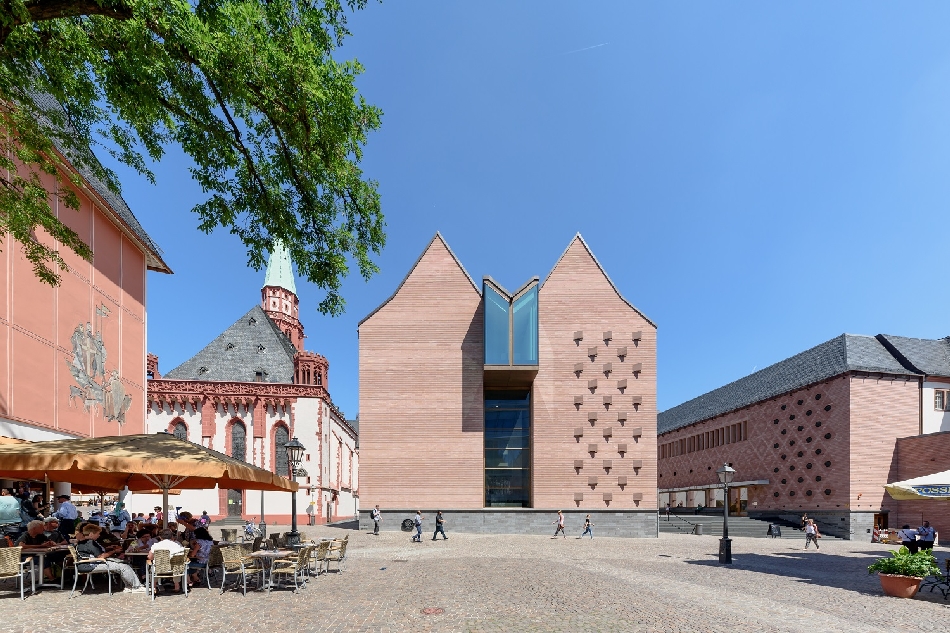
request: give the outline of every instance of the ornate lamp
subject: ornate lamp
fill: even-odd
[[[725,564],[732,564],[731,547],[731,540],[728,536],[729,489],[729,485],[733,482],[736,471],[726,463],[716,471],[724,492],[724,511],[723,536],[720,541],[719,558],[719,562]]]
[[[296,473],[302,461],[306,449],[302,443],[294,436],[290,441],[285,444],[292,481],[296,481]],[[298,544],[300,539],[297,527],[296,496],[296,490],[292,494],[292,520],[291,531],[288,537],[288,544]]]

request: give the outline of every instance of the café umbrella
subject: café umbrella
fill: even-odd
[[[885,485],[885,490],[896,500],[921,500],[925,499],[942,500],[950,500],[950,470],[936,473]]]
[[[113,436],[0,445],[0,478],[44,480],[70,482],[81,489],[120,490],[126,487],[131,491],[162,491],[163,507],[167,508],[171,489],[209,489],[217,486],[223,489],[241,489],[295,492],[299,485],[289,479],[223,454],[165,433],[140,435]]]

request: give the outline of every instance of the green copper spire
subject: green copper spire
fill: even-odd
[[[264,286],[280,287],[296,294],[296,289],[289,251],[281,240],[275,240],[274,249],[271,253],[268,263],[265,276]]]

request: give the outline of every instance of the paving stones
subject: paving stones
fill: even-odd
[[[803,551],[803,541],[734,538],[732,567],[718,565],[718,538],[706,536],[664,535],[657,539],[550,539],[548,534],[533,536],[451,534],[450,541],[411,543],[406,532],[384,532],[380,536],[328,527],[307,527],[308,537],[350,535],[348,570],[315,578],[298,595],[281,589],[270,594],[210,591],[197,587],[189,595],[163,594],[153,604],[142,594],[106,595],[100,580],[98,591],[69,600],[68,593],[47,589],[21,603],[8,582],[0,583],[0,631],[48,633],[70,618],[76,630],[119,631],[208,631],[285,633],[307,631],[464,631],[469,632],[556,631],[799,632],[943,631],[950,618],[950,608],[940,595],[925,593],[910,601],[888,598],[882,595],[877,578],[866,573],[866,565],[887,551],[886,546],[848,541],[823,542],[821,551]],[[937,558],[944,559],[950,552],[938,547]],[[442,613],[424,614],[427,608],[444,609]]]

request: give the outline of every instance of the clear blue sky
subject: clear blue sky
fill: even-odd
[[[511,288],[535,274],[544,277],[575,232],[581,232],[624,295],[659,325],[659,408],[663,410],[845,332],[930,337],[950,336],[950,284],[948,280],[950,169],[950,5],[943,3],[758,3],[390,2],[370,5],[351,20],[353,34],[339,54],[365,63],[361,93],[384,110],[383,128],[370,138],[363,167],[379,182],[389,242],[378,262],[383,271],[368,283],[355,275],[344,286],[349,311],[335,320],[315,312],[322,295],[313,285],[297,280],[309,348],[329,357],[331,396],[349,417],[358,411],[357,322],[392,292],[437,229],[441,231],[474,278],[489,274]],[[240,242],[223,232],[204,236],[189,209],[202,198],[179,151],[172,150],[158,168],[157,187],[123,170],[124,195],[142,223],[163,248],[175,276],[149,274],[149,347],[167,371],[195,353],[257,302],[264,273],[248,269]]]

